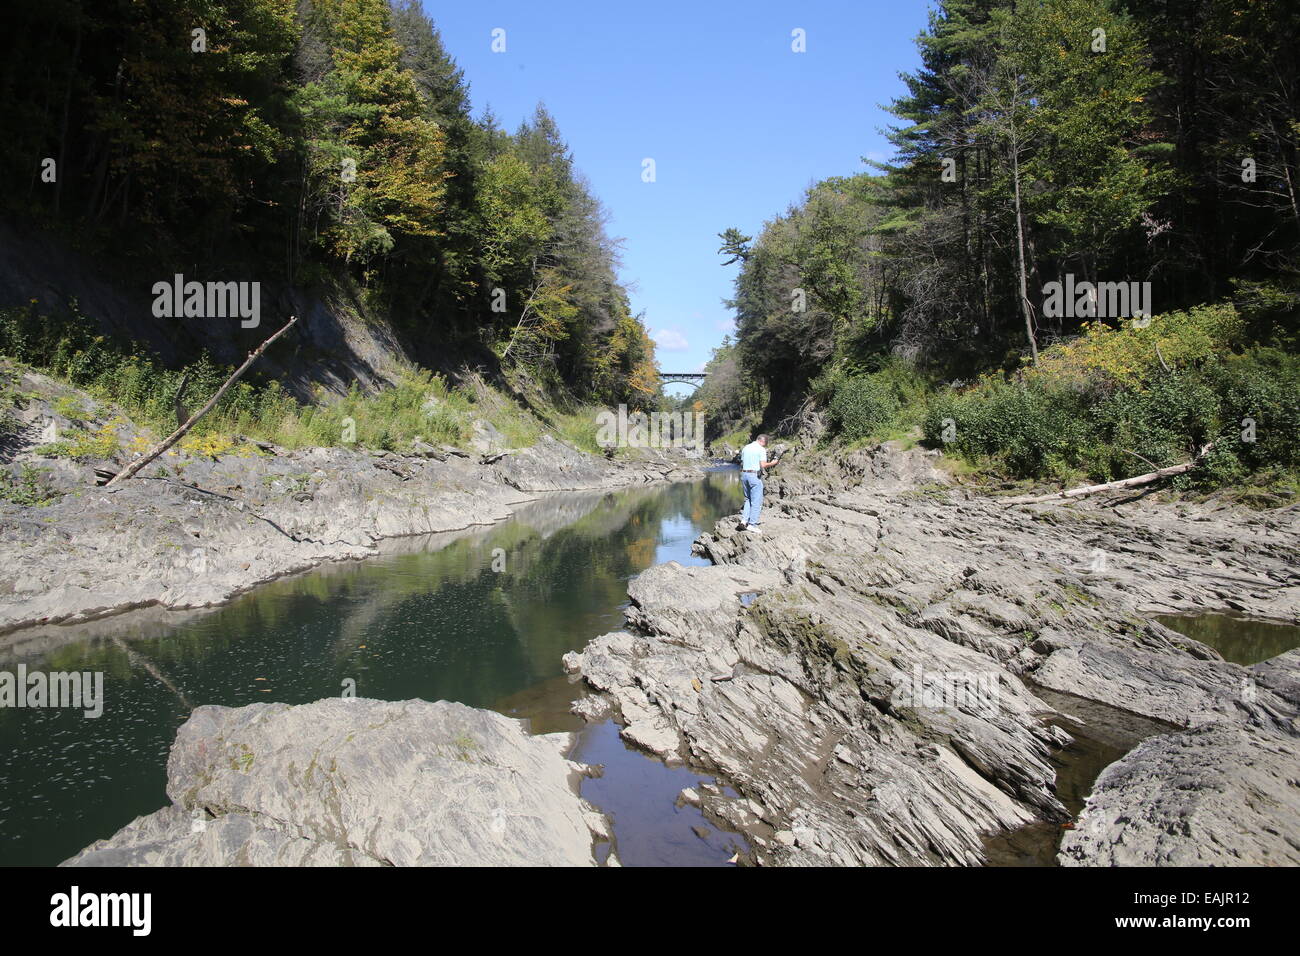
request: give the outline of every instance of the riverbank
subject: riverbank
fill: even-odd
[[[626,630],[571,637],[564,663],[590,690],[572,709],[599,728],[614,715],[628,744],[711,778],[683,789],[679,802],[743,841],[739,861],[763,865],[971,865],[1013,859],[1019,846],[1034,845],[1065,864],[1272,864],[1297,862],[1300,650],[1245,666],[1158,622],[1156,616],[1224,610],[1293,622],[1300,619],[1297,511],[1252,512],[1203,504],[1156,505],[1123,498],[1014,507],[945,482],[930,453],[887,447],[833,458],[789,455],[790,470],[771,481],[764,537],[747,535],[730,516],[697,539],[696,552],[715,563],[686,566],[645,551],[639,529],[617,552],[642,554],[644,571],[630,580]],[[392,673],[403,680],[428,624],[416,616],[399,633],[376,627],[375,600],[366,600],[334,631],[298,620],[277,660],[307,637],[330,648],[330,672],[289,691],[289,702],[313,700],[357,667],[357,655],[401,653]],[[278,853],[250,829],[231,830],[233,843],[208,846],[183,831],[183,813],[229,814],[226,804],[189,799],[185,787],[204,776],[188,763],[158,830],[130,826],[95,851],[143,853],[135,862],[158,862],[162,853],[218,862],[242,847]],[[1073,747],[1071,729],[1105,758],[1086,778],[1062,776],[1060,758]],[[402,696],[445,697],[465,690],[441,662]],[[295,794],[300,783],[273,764],[257,764],[258,787]],[[263,742],[276,753],[292,751],[296,741],[282,733]],[[282,850],[312,863],[323,849],[295,844]],[[275,671],[275,684],[250,684],[282,697],[288,673]],[[1105,723],[1116,714],[1138,715],[1121,734]],[[420,573],[408,585],[422,595],[438,577]],[[322,741],[322,754],[344,746],[342,738]],[[603,517],[583,534],[608,535]],[[567,684],[557,690],[570,700],[580,689]],[[561,649],[533,648],[557,662]],[[512,569],[539,566],[516,555]],[[465,608],[496,605],[478,595]],[[435,608],[440,628],[453,619]]]
[[[603,767],[599,776],[579,780],[580,796],[613,818],[612,839],[595,842],[600,862],[612,851],[623,865],[722,866],[742,846],[689,807],[673,807],[678,790],[710,782],[708,777],[671,769],[624,746],[612,721],[587,726],[569,710],[578,687],[562,673],[561,657],[621,623],[628,580],[652,564],[667,560],[704,563],[690,554],[693,541],[735,506],[739,478],[733,470],[711,470],[699,480],[649,483],[620,490],[545,494],[517,508],[508,520],[487,527],[380,541],[380,555],[361,561],[334,562],[271,582],[216,607],[172,612],[158,606],[82,623],[24,628],[0,652],[0,670],[102,672],[104,713],[93,721],[68,708],[0,710],[0,836],[7,865],[53,865],[172,803],[166,769],[181,727],[205,704],[237,709],[273,702],[295,707],[350,694],[378,701],[453,702],[513,719],[533,735],[571,734],[570,762]],[[265,758],[300,744],[291,734],[254,743],[256,786],[314,800],[292,773],[275,783],[282,765]],[[166,834],[132,830],[113,843],[118,850],[149,843],[146,854],[216,853],[220,846],[189,846],[190,831],[168,827]],[[250,854],[269,848],[256,829],[215,827],[234,862],[243,833]],[[459,732],[435,737],[423,721],[414,721],[411,747],[416,754],[451,746]],[[479,749],[502,756],[494,765],[505,783],[523,771],[488,738]],[[354,729],[366,735],[374,722],[359,708]],[[322,738],[320,765],[341,741]],[[238,811],[214,801],[212,814]]]
[[[1300,650],[1246,668],[1153,620],[1153,614],[1225,611],[1300,623],[1300,507],[1258,513],[1216,504],[1157,504],[1131,497],[1015,507],[949,484],[928,453],[888,446],[835,459],[791,456],[770,485],[763,537],[747,536],[730,517],[697,543],[714,567],[655,566],[631,583],[627,630],[606,634],[566,662],[619,713],[625,738],[670,761],[715,773],[740,794],[700,793],[705,812],[747,835],[759,865],[969,865],[984,862],[986,837],[1045,822],[1065,829],[1059,860],[1075,864],[1300,863]],[[1077,821],[1058,798],[1050,757],[1071,739],[1051,718],[1067,714],[1033,694],[1036,684],[1181,728],[1150,738],[1105,770]]]
[[[0,635],[38,624],[71,623],[154,605],[173,609],[210,607],[262,583],[328,562],[375,555],[379,541],[396,537],[454,531],[503,520],[524,503],[551,492],[620,488],[699,475],[704,460],[655,455],[637,460],[610,460],[589,455],[548,434],[531,447],[476,451],[420,445],[410,454],[335,447],[291,450],[264,443],[219,456],[188,453],[166,456],[138,477],[113,488],[98,487],[96,473],[121,463],[45,458],[52,494],[42,504],[0,499],[0,564],[7,569],[0,591]],[[29,435],[11,458],[29,461],[40,438]]]

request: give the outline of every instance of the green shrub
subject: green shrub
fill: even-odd
[[[869,376],[845,379],[836,389],[828,408],[832,425],[843,438],[853,441],[869,438],[875,431],[893,420],[900,410],[900,406],[892,390],[887,384]]]
[[[22,465],[16,478],[8,470],[0,470],[0,498],[20,505],[31,506],[44,506],[58,497],[58,493],[49,487],[47,470],[30,465]]]
[[[828,370],[811,383],[810,390],[815,400],[827,408],[830,425],[835,434],[846,441],[854,442],[881,437],[883,433],[919,423],[927,406],[929,383],[910,363],[887,357],[880,357],[866,367],[871,370],[854,374],[839,368]]]
[[[405,450],[416,436],[431,444],[460,444],[468,439],[472,400],[432,373],[411,369],[393,387],[363,394],[355,385],[343,399],[303,406],[273,380],[262,385],[242,380],[229,390],[217,407],[193,427],[191,437],[245,435],[289,446],[355,444],[362,447]],[[0,311],[0,352],[67,381],[127,411],[137,422],[165,435],[175,428],[174,398],[183,376],[189,375],[184,401],[193,411],[220,387],[232,371],[203,356],[180,371],[165,368],[153,357],[114,343],[95,333],[91,323],[75,311],[63,317],[39,315],[31,305]],[[107,439],[74,431],[65,440],[47,448],[47,453],[79,458],[96,457]],[[61,412],[77,419],[70,401]],[[526,414],[512,408],[516,418]]]
[[[39,446],[35,450],[36,454],[48,457],[66,458],[81,461],[91,461],[109,459],[116,454],[120,446],[117,430],[118,426],[125,423],[120,419],[112,419],[94,431],[78,428],[69,430],[57,441]]]
[[[944,392],[932,400],[923,425],[927,440],[995,472],[1019,478],[1085,478],[1098,482],[1115,480],[1188,460],[1213,443],[1201,467],[1179,480],[1183,486],[1219,487],[1265,473],[1285,476],[1300,471],[1300,357],[1263,346],[1209,354],[1198,344],[1206,333],[1205,316],[1221,327],[1232,326],[1219,312],[1207,309],[1196,313],[1198,322],[1170,323],[1183,331],[1183,361],[1149,367],[1144,354],[1128,359],[1119,344],[1134,341],[1131,329],[1115,333],[1115,342],[1092,332],[1083,364],[1074,355],[1054,377],[1048,363],[1017,381],[988,376],[967,389]],[[1106,362],[1090,361],[1103,354]]]
[[[1283,472],[1300,472],[1300,357],[1269,348],[1254,348],[1241,355],[1226,356],[1205,369],[1205,379],[1218,396],[1220,425],[1212,458],[1207,464],[1210,470],[1227,476],[1273,469]]]
[[[951,392],[934,399],[922,425],[927,441],[941,443],[973,460],[993,462],[996,468],[1017,477],[1067,474],[1079,464],[1072,452],[1078,447],[1086,429],[1083,413],[1086,398],[1075,389],[990,381],[973,390],[961,393]],[[946,435],[952,435],[952,441],[944,441]]]
[[[0,381],[0,439],[19,431],[20,421],[14,410],[26,407],[26,400],[13,386],[10,381]],[[0,376],[5,373],[0,369]]]

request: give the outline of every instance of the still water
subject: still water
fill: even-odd
[[[1160,615],[1155,619],[1168,627],[1217,650],[1225,660],[1247,666],[1270,659],[1300,646],[1300,626],[1222,614],[1202,614],[1198,615]]]
[[[1073,742],[1052,754],[1049,760],[1056,773],[1054,784],[1055,793],[1073,819],[1080,814],[1100,774],[1107,766],[1123,757],[1146,738],[1179,730],[1171,725],[1089,700],[1027,682],[1029,689],[1056,712],[1050,721],[1064,728],[1073,737]],[[1017,829],[986,837],[984,841],[988,864],[992,866],[1021,866],[1052,867],[1058,865],[1058,854],[1065,829],[1060,823],[1037,821]]]
[[[1056,793],[1071,815],[1077,817],[1103,768],[1124,756],[1147,736],[1178,731],[1176,727],[1090,701],[1035,686],[1033,691],[1062,714],[1075,715],[1054,720],[1071,734],[1075,741],[1050,757],[1056,771]],[[1216,649],[1224,659],[1247,667],[1300,647],[1300,627],[1280,622],[1266,621],[1222,614],[1157,615],[1155,619],[1167,627]],[[1014,866],[1053,866],[1064,834],[1059,824],[1039,822],[985,840],[985,848],[991,865]]]
[[[583,795],[614,817],[617,855],[624,864],[722,865],[742,844],[739,837],[715,830],[695,809],[673,805],[677,792],[709,778],[662,764],[624,748],[612,723],[585,728],[567,709],[581,689],[562,674],[561,656],[622,625],[629,578],[657,562],[707,563],[689,553],[693,538],[740,505],[736,471],[714,471],[702,480],[609,493],[553,496],[526,506],[507,522],[485,529],[390,542],[388,553],[360,562],[335,564],[265,585],[214,611],[137,612],[72,627],[47,627],[2,638],[0,670],[103,671],[105,701],[103,716],[89,720],[79,711],[0,708],[0,865],[54,865],[134,819],[166,805],[166,759],[177,728],[196,705],[277,701],[297,704],[339,694],[353,680],[358,697],[451,700],[528,719],[534,732],[580,731],[573,759],[605,765],[605,776],[584,782]]]

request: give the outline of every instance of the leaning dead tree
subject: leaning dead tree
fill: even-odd
[[[298,321],[298,316],[293,316],[282,328],[267,339],[260,346],[250,353],[244,363],[231,375],[202,408],[195,413],[168,437],[111,479],[105,487],[111,487],[132,477],[178,442],[195,424],[217,404],[224,395],[241,377],[246,371],[265,351],[273,343]]]
[[[1075,498],[1103,491],[1124,489],[1146,485],[1163,478],[1185,473],[1198,465],[1203,458],[1214,447],[1212,442],[1201,448],[1197,455],[1189,462],[1164,468],[1142,475],[1107,483],[1079,487],[1071,490],[1036,496],[1025,496],[1003,499],[1004,504],[1018,504],[1039,503],[1054,500]]]

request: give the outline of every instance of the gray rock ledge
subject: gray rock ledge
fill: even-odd
[[[448,702],[325,699],[305,705],[254,704],[238,708],[199,706],[179,730],[169,758],[167,792],[173,805],[133,821],[109,839],[98,841],[64,864],[68,866],[349,866],[399,865],[594,866],[593,842],[609,838],[606,819],[578,796],[577,783],[586,768],[564,759],[572,743],[571,734],[529,735],[520,722],[492,712]]]

